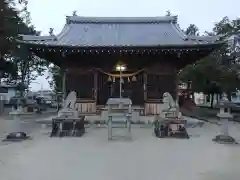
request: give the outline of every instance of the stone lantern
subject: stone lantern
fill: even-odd
[[[236,144],[236,142],[234,138],[230,136],[228,130],[228,126],[229,120],[233,118],[233,114],[232,116],[230,109],[234,106],[233,103],[229,102],[225,94],[224,94],[218,106],[220,108],[220,112],[216,115],[219,117],[221,124],[221,129],[220,134],[216,136],[213,140],[214,141],[219,143],[232,144]]]

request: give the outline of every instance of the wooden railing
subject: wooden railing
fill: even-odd
[[[91,113],[95,114],[93,113],[97,113],[96,108],[96,102],[95,100],[87,99],[77,99],[76,105],[75,105],[78,112],[81,113],[91,114]]]
[[[145,111],[145,115],[156,115],[160,114],[162,106],[162,100],[160,99],[150,99],[146,101],[145,102],[144,107]]]

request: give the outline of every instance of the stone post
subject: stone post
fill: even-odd
[[[112,117],[110,116],[108,116],[109,120],[108,118],[108,140],[112,140]]]
[[[233,118],[233,116],[230,111],[231,103],[225,98],[223,98],[220,102],[219,106],[220,110],[218,114],[217,115],[219,118],[221,123],[221,127],[220,134],[216,136],[213,140],[213,141],[224,144],[235,144],[237,143],[234,138],[229,135],[228,128],[229,120]]]
[[[98,72],[96,71],[94,71],[94,98],[97,103],[98,100]]]
[[[143,79],[144,83],[143,84],[144,98],[144,104],[147,99],[147,74],[145,71],[144,74],[143,77],[144,75]]]
[[[228,130],[228,123],[229,119],[232,119],[233,117],[231,113],[230,114],[230,109],[229,107],[225,107],[223,103],[221,107],[220,108],[220,112],[216,115],[219,117],[221,124],[221,134],[229,136],[227,135],[229,135]]]

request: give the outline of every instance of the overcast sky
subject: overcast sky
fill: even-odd
[[[54,28],[54,33],[58,34],[62,29],[65,23],[65,17],[72,14],[75,9],[79,16],[114,16],[112,17],[121,16],[133,16],[137,17],[152,16],[163,16],[167,10],[170,10],[173,15],[178,15],[179,23],[181,28],[184,29],[190,24],[195,24],[200,30],[202,32],[211,30],[215,22],[219,21],[222,17],[227,16],[232,19],[240,17],[240,0],[84,0],[69,0],[65,1],[55,0],[28,0],[29,4],[28,7],[32,18],[32,22],[36,29],[42,32],[42,35],[48,35],[49,28]],[[37,79],[37,82],[42,82],[44,90],[50,88],[46,79],[46,75]],[[33,90],[39,90],[42,86],[36,83],[31,85]]]

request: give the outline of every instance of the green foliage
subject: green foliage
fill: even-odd
[[[2,27],[1,25],[0,34],[0,68],[4,70],[3,74],[3,78],[7,81],[18,83],[21,88],[18,89],[24,90],[29,84],[33,80],[39,75],[43,75],[42,74],[46,69],[49,64],[48,62],[35,56],[24,47],[24,45],[19,46],[16,40],[19,34],[39,35],[39,32],[37,32],[31,22],[30,14],[27,8],[28,2],[27,0],[7,0],[3,1],[0,1],[0,6],[1,12],[0,19]]]
[[[17,68],[16,67],[12,61],[13,51],[15,50],[16,46],[17,45],[15,40],[18,36],[19,33],[24,33],[28,34],[33,32],[33,27],[29,27],[25,22],[24,24],[24,20],[20,15],[20,13],[24,11],[23,10],[19,10],[14,7],[18,4],[19,6],[19,3],[13,0],[3,0],[5,1],[0,1],[0,25],[1,23],[0,32],[0,69],[4,71],[2,77],[6,78],[11,77],[16,77],[17,72]],[[20,1],[20,3],[28,4],[26,2],[26,1]]]
[[[186,82],[189,80],[192,82],[192,88],[194,92],[202,92],[206,94],[218,93],[225,92],[229,92],[236,91],[236,88],[240,89],[240,81],[235,70],[230,69],[223,66],[221,66],[212,60],[208,57],[193,65],[190,65],[180,72],[180,77],[181,81]]]
[[[231,55],[232,53],[227,43],[218,50],[212,53],[212,54],[205,58],[192,65],[190,65],[183,69],[180,73],[180,80],[184,82],[192,81],[192,87],[193,91],[198,92],[202,92],[206,94],[220,93],[223,92],[229,93],[235,91],[240,88],[240,81],[238,75],[239,69],[239,65],[235,63],[236,56],[232,57]],[[214,27],[212,32],[206,32],[206,34],[211,35],[220,35],[221,37],[226,39],[228,37],[239,32],[240,32],[240,21],[236,19],[237,20],[231,20],[230,21],[228,17],[224,17],[220,22],[216,23]],[[189,35],[198,35],[198,28],[192,24],[187,28],[186,33]]]
[[[220,35],[224,37],[228,37],[232,35],[236,34],[240,32],[240,19],[230,20],[227,16],[223,18],[220,22],[216,23],[213,29],[213,31],[216,35]]]
[[[192,24],[190,24],[188,28],[187,28],[185,32],[187,35],[194,36],[198,36],[199,34],[199,30],[196,25]]]
[[[17,35],[17,34],[13,27],[20,21],[20,19],[17,15],[17,13],[13,8],[9,7],[8,3],[9,2],[1,0],[3,1],[0,1],[0,70],[2,71],[1,76],[2,77],[3,77],[7,74],[5,73],[10,73],[14,72],[14,69],[11,63],[7,62],[6,57],[5,55],[8,54],[12,47],[12,42],[13,38],[11,38]]]

